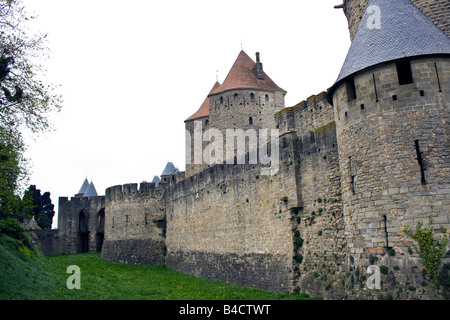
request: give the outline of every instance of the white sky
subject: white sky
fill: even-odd
[[[55,131],[30,140],[27,155],[32,164],[31,184],[35,184],[42,192],[49,191],[56,208],[60,196],[73,196],[80,188],[85,177],[93,180],[98,193],[102,196],[107,187],[122,184],[150,181],[163,170],[167,161],[172,161],[180,170],[184,171],[184,120],[197,111],[216,80],[216,70],[222,83],[243,46],[244,51],[255,61],[255,52],[260,52],[265,72],[281,87],[287,91],[286,106],[292,106],[312,95],[327,90],[336,80],[350,45],[347,21],[342,11],[332,8],[342,0],[301,1],[297,0],[229,0],[225,1],[209,0],[131,0],[127,1],[107,0],[24,0],[29,12],[37,14],[36,29],[48,34],[51,57],[46,62],[48,82],[61,85],[59,92],[64,100],[62,112],[51,116]]]

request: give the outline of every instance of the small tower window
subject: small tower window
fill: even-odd
[[[224,100],[223,97],[220,97],[220,104],[223,104]]]
[[[410,60],[404,60],[396,63],[396,66],[398,75],[399,85],[404,85],[413,83],[413,80],[411,66]]]
[[[251,101],[255,101],[255,97],[254,93],[251,93],[250,95],[250,99]]]
[[[238,101],[239,97],[240,96],[236,93],[235,95],[234,93],[234,101]]]
[[[268,102],[270,101],[270,98],[268,94],[266,94],[265,97],[265,101]]]
[[[209,120],[207,120],[209,119],[205,120],[205,125],[206,127],[209,126]]]
[[[352,77],[347,80],[346,81],[346,85],[348,101],[349,102],[356,99],[356,89],[355,82],[353,77]]]
[[[251,117],[249,117],[249,125],[253,125],[253,118]]]

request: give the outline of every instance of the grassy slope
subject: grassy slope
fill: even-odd
[[[104,260],[96,253],[91,253],[79,255],[66,255],[50,257],[45,257],[35,253],[21,252],[5,239],[0,237],[0,299],[51,300],[57,299],[78,300],[142,300],[146,299],[155,300],[229,300],[236,299],[249,300],[306,299],[304,295],[275,294],[259,290],[255,290],[199,278],[172,270],[164,266],[127,265]],[[70,275],[66,271],[69,265],[78,265],[81,270],[81,290],[69,290],[66,286],[66,280]]]

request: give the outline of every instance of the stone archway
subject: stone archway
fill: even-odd
[[[78,233],[79,237],[78,246],[78,252],[83,253],[89,252],[89,217],[85,209],[84,209],[79,213],[78,220]]]
[[[97,252],[101,252],[103,244],[104,236],[105,213],[105,209],[103,208],[97,213],[96,226],[96,250]]]

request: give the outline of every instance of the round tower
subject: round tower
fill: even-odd
[[[260,60],[260,55],[256,52],[256,63],[243,51],[241,51],[226,78],[223,84],[209,95],[210,103],[210,124],[212,127],[223,131],[227,129],[275,129],[275,121],[274,114],[284,108],[284,98],[286,91],[277,86],[273,80],[263,71],[263,65]]]
[[[435,238],[442,239],[448,235],[441,232],[440,225],[450,231],[450,142],[449,138],[450,90],[450,39],[408,0],[369,0],[368,8],[376,5],[380,14],[376,17],[373,10],[365,11],[338,79],[329,91],[328,101],[334,106],[338,141],[344,215],[348,245],[348,262],[350,267],[365,270],[370,265],[384,266],[391,277],[383,290],[396,289],[408,283],[417,288],[422,288],[423,280],[420,270],[423,265],[412,239],[404,232],[406,228],[415,229],[419,221],[426,223],[432,215],[436,215],[433,226]],[[347,5],[363,1],[346,1]]]
[[[235,164],[251,163],[245,159],[246,154],[250,149],[255,150],[253,142],[258,143],[259,130],[266,129],[270,135],[276,127],[274,114],[285,107],[284,98],[286,91],[282,89],[264,72],[259,53],[256,53],[256,63],[243,51],[241,51],[223,83],[223,84],[216,83],[199,110],[185,121],[186,125],[186,178],[196,174],[218,163],[229,163],[237,157]],[[227,133],[231,135],[227,139]]]
[[[443,31],[446,35],[450,37],[450,18],[449,20],[450,2],[447,0],[412,0],[412,3],[418,7],[423,13],[427,15],[430,20]],[[353,39],[358,28],[360,22],[367,6],[368,0],[344,0],[343,6],[344,12],[348,20],[351,39]]]

